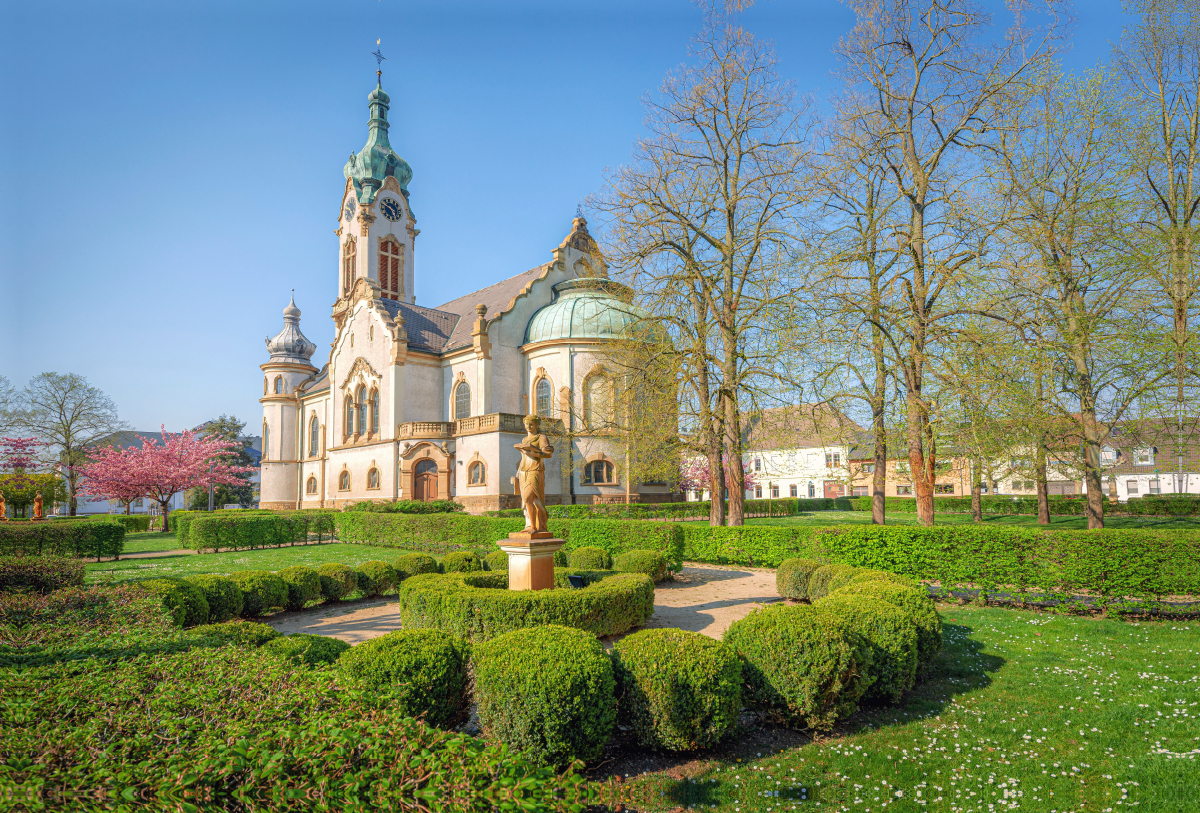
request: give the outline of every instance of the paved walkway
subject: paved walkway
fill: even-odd
[[[775,591],[775,571],[687,563],[676,579],[656,586],[654,614],[646,628],[676,628],[699,632],[713,638],[720,638],[729,625],[748,614],[752,609],[781,600]],[[316,607],[308,610],[278,614],[268,620],[272,627],[286,634],[306,633],[330,636],[355,644],[400,628],[399,611],[394,597],[346,604]]]

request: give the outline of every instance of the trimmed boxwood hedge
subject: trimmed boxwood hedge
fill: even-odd
[[[896,702],[915,685],[918,662],[918,629],[909,612],[876,596],[836,593],[819,601],[818,606],[846,617],[871,646],[872,652],[871,674],[873,679],[863,698]]]
[[[356,568],[357,586],[362,593],[369,597],[378,596],[389,592],[395,588],[399,582],[399,575],[393,566],[385,562],[377,560],[371,560],[362,563]]]
[[[858,572],[858,568],[848,565],[830,564],[817,568],[810,576],[808,582],[808,596],[810,600],[815,601],[821,599],[832,591],[832,585],[835,580],[842,581],[847,581]]]
[[[243,600],[242,617],[251,618],[270,612],[275,609],[287,607],[289,593],[287,585],[278,574],[263,570],[238,571],[230,576],[243,592]]]
[[[327,600],[342,600],[357,588],[357,575],[353,569],[341,563],[326,563],[317,567],[321,585],[321,595]]]
[[[287,590],[286,608],[293,611],[304,609],[308,602],[317,600],[322,597],[320,574],[314,568],[302,565],[295,565],[283,569],[277,573],[285,583]]]
[[[502,551],[494,551],[486,555],[484,562],[486,569],[490,571],[507,571],[509,568],[509,563],[508,554]]]
[[[233,580],[225,576],[213,574],[201,574],[184,579],[203,591],[208,607],[207,621],[211,623],[219,623],[241,616],[243,600],[242,591]]]
[[[355,646],[339,660],[339,670],[357,687],[388,694],[388,705],[406,716],[423,718],[426,722],[442,727],[450,725],[462,717],[466,704],[468,649],[460,639],[440,631],[425,629],[405,629],[385,634]]]
[[[619,554],[614,558],[612,568],[618,572],[631,572],[642,573],[649,576],[656,583],[662,581],[667,575],[667,563],[661,552],[646,550],[632,550]]]
[[[205,638],[219,645],[232,645],[254,647],[259,647],[282,635],[268,624],[240,619],[222,623],[199,625],[190,630],[191,636]]]
[[[471,641],[483,641],[515,629],[551,624],[578,628],[597,636],[617,634],[644,624],[653,614],[654,584],[643,574],[612,574],[582,589],[557,589],[530,591],[511,591],[507,589],[507,572],[411,576],[401,584],[398,597],[401,622],[404,627],[439,629]]]
[[[724,642],[735,650],[743,662],[746,704],[788,721],[826,730],[838,719],[852,713],[871,682],[871,648],[849,619],[819,605],[791,605],[775,604],[752,612],[732,624],[725,633]]]
[[[185,524],[187,529],[182,538],[177,524],[177,539],[198,551],[242,550],[307,543],[311,535],[316,535],[318,541],[330,538],[334,530],[333,511],[291,511],[287,512],[230,510],[226,511],[204,512],[188,518]]]
[[[861,595],[880,599],[904,610],[916,626],[918,631],[917,652],[920,666],[928,665],[940,650],[942,645],[942,626],[941,619],[931,598],[925,591],[885,581],[874,581],[843,587],[833,595]]]
[[[401,581],[411,576],[427,573],[439,573],[440,569],[437,560],[427,554],[417,553],[408,553],[391,560]]]
[[[483,564],[477,555],[472,551],[456,551],[447,554],[442,558],[441,565],[443,572],[447,573],[460,572],[477,572],[483,570]]]
[[[85,570],[83,562],[75,558],[52,556],[0,556],[0,591],[12,589],[30,589],[39,593],[47,593],[60,589],[73,586],[82,586],[84,582]]]
[[[262,646],[263,651],[279,656],[292,663],[309,665],[330,664],[335,663],[342,654],[351,648],[349,644],[336,638],[325,636],[299,633],[273,638]]]
[[[612,663],[597,640],[584,631],[556,625],[513,630],[473,648],[475,695],[481,729],[488,740],[501,742],[539,764],[565,766],[577,759],[587,761],[599,756],[611,736],[616,716],[615,682]]]
[[[718,743],[736,724],[742,704],[742,670],[740,660],[730,647],[699,633],[675,629],[651,629],[637,632],[624,638],[615,645],[613,655],[620,719],[631,726],[640,745],[644,747],[683,751],[710,747]]]
[[[93,557],[118,556],[123,552],[126,530],[120,523],[108,521],[60,521],[51,519],[37,522],[0,522],[0,556],[38,556]]]
[[[209,616],[209,606],[203,590],[196,585],[181,578],[171,578],[167,577],[140,581],[141,586],[160,598],[164,606],[170,614],[175,627],[190,627],[207,623]]]
[[[612,556],[604,548],[585,546],[571,550],[568,554],[568,563],[570,568],[584,570],[608,570],[612,568]]]
[[[810,600],[808,585],[812,574],[826,564],[819,561],[808,559],[794,558],[786,560],[780,564],[776,572],[776,584],[778,594],[784,598],[796,600]]]

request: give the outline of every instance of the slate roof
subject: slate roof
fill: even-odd
[[[307,395],[329,389],[330,385],[329,376],[329,365],[327,361],[319,372],[315,374],[312,378],[305,382],[303,392]]]
[[[457,314],[447,313],[440,310],[409,304],[387,299],[380,299],[380,303],[394,319],[398,313],[403,316],[410,349],[439,353],[444,349],[447,340],[459,319]]]
[[[801,404],[793,406],[765,409],[749,418],[743,432],[744,443],[747,448],[760,451],[786,449],[809,448],[853,444],[864,429],[842,413],[826,405]]]
[[[443,347],[443,351],[447,351],[471,344],[475,318],[475,308],[477,304],[487,305],[489,319],[493,319],[506,311],[515,298],[524,291],[530,283],[544,275],[549,269],[549,262],[474,292],[467,294],[437,307],[438,311],[459,316],[458,320]]]

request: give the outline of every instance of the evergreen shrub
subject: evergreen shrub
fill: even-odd
[[[642,573],[649,576],[656,583],[661,581],[666,577],[667,569],[667,563],[664,556],[659,551],[643,550],[631,550],[617,555],[614,559],[612,567],[618,572],[625,572]]]
[[[336,638],[318,635],[304,634],[293,634],[274,638],[263,645],[262,649],[295,664],[303,664],[312,666],[335,663],[342,654],[351,648],[349,644]]]
[[[475,694],[480,725],[486,739],[501,742],[540,765],[567,766],[577,759],[589,762],[599,756],[611,736],[616,716],[615,682],[612,663],[599,642],[588,632],[554,625],[511,631],[474,647],[473,658]]]
[[[386,634],[354,646],[339,659],[339,669],[355,686],[375,692],[388,694],[388,705],[405,716],[417,717],[435,726],[446,727],[460,719],[465,711],[469,661],[468,648],[460,639],[439,631],[427,629],[405,629]]]
[[[481,571],[483,567],[481,561],[473,551],[456,551],[444,555],[441,561],[442,570],[446,573],[473,572]]]
[[[37,556],[94,557],[119,556],[124,550],[125,528],[117,522],[81,521],[61,521],[53,519],[39,522],[0,522],[0,556]]]
[[[230,576],[243,592],[242,618],[253,618],[287,606],[289,593],[287,584],[280,576],[273,572],[262,570],[248,570],[234,573]]]
[[[508,577],[504,572],[428,574],[408,578],[401,584],[398,597],[401,622],[404,627],[439,629],[470,641],[483,641],[512,630],[548,624],[579,628],[597,636],[617,634],[645,624],[654,612],[654,583],[644,574],[594,574],[584,579],[599,579],[581,589],[556,589],[532,591],[511,591],[507,589]],[[565,579],[566,571],[556,572],[556,579]]]
[[[401,581],[411,576],[427,573],[439,573],[440,569],[437,560],[427,554],[419,553],[409,553],[394,558],[392,563]]]
[[[328,563],[320,565],[317,569],[321,584],[321,595],[327,600],[339,601],[351,594],[357,588],[357,575],[353,569],[343,564],[337,563]]]
[[[819,558],[820,552],[814,542],[814,528],[802,526],[711,526],[690,524],[681,526],[684,548],[683,557],[690,561],[765,567],[776,567],[789,558]]]
[[[568,566],[573,569],[590,570],[608,570],[612,568],[612,556],[602,548],[583,546],[570,551],[568,555]]]
[[[918,664],[922,667],[928,665],[942,647],[942,622],[931,597],[923,590],[883,581],[874,581],[842,587],[835,595],[871,596],[903,609],[915,625],[918,633],[917,646]]]
[[[317,600],[322,598],[321,579],[320,575],[316,569],[302,565],[296,565],[285,568],[277,573],[284,582],[287,589],[286,608],[293,611],[304,609],[308,602]]]
[[[857,632],[867,640],[872,650],[871,675],[873,679],[864,698],[869,699],[896,702],[915,685],[918,662],[918,628],[908,611],[874,596],[835,593],[819,601],[818,606],[841,615],[849,620]]]
[[[509,568],[509,563],[508,554],[502,551],[495,551],[488,554],[484,559],[485,568],[489,571],[507,571]]]
[[[190,627],[207,623],[209,616],[209,606],[203,590],[194,584],[181,578],[158,578],[138,582],[141,586],[159,598],[172,617],[173,624],[178,627]]]
[[[184,579],[203,591],[208,607],[207,623],[221,623],[240,616],[242,611],[243,599],[242,591],[233,580],[225,576],[213,574],[201,574]]]
[[[613,655],[620,718],[632,727],[639,744],[644,747],[683,751],[710,747],[718,743],[737,722],[742,703],[742,667],[736,653],[722,643],[699,633],[673,629],[652,629],[635,632],[615,644]]]
[[[280,633],[267,624],[240,619],[220,623],[200,625],[190,629],[191,636],[206,639],[216,645],[235,645],[256,648],[276,638],[281,637]]]
[[[791,605],[775,604],[752,612],[730,625],[723,641],[737,652],[743,663],[744,699],[748,706],[763,710],[784,720],[826,730],[837,720],[854,712],[860,699],[870,685],[871,649],[850,620],[818,605]]]
[[[566,551],[560,548],[553,555],[555,568],[568,568],[568,557]]]
[[[387,593],[394,589],[399,582],[399,575],[393,566],[385,562],[377,560],[370,560],[359,565],[356,570],[357,584],[358,589],[365,595],[370,597],[377,596]]]
[[[777,592],[781,597],[796,600],[809,600],[809,580],[814,572],[826,564],[819,561],[810,559],[793,558],[785,560],[778,567],[776,573]]]
[[[83,562],[75,558],[55,556],[0,556],[0,591],[16,589],[29,589],[42,594],[73,586],[82,586],[84,582],[85,570]]]
[[[813,601],[819,600],[830,593],[832,589],[832,583],[836,580],[843,583],[847,581],[860,571],[859,569],[849,565],[829,564],[818,568],[811,573],[808,582],[809,599]]]

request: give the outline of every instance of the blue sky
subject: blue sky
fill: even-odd
[[[40,371],[78,372],[109,394],[134,429],[183,428],[226,412],[258,425],[264,336],[276,333],[293,287],[306,335],[327,355],[337,274],[336,219],[346,157],[366,141],[367,95],[374,84],[376,38],[385,56],[383,85],[391,96],[391,143],[412,167],[411,200],[421,231],[416,250],[418,304],[433,306],[544,262],[568,230],[577,203],[602,188],[605,168],[625,162],[642,129],[642,98],[686,58],[688,42],[700,25],[700,10],[688,0],[364,0],[57,2],[52,6],[3,0],[0,50],[0,372],[18,386]],[[835,89],[833,45],[852,25],[852,14],[837,0],[762,0],[742,18],[748,29],[775,42],[783,74],[820,101]],[[1088,68],[1105,59],[1124,22],[1118,0],[1087,0],[1079,6],[1068,68]]]

